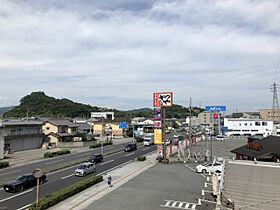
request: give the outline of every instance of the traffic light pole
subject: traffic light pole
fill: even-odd
[[[164,141],[163,148],[163,155],[164,163],[166,163],[166,122],[165,113],[165,109],[164,107],[162,108],[163,114],[163,126],[162,130],[163,136],[163,143]]]

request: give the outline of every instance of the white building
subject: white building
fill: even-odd
[[[257,135],[265,137],[271,135],[273,135],[273,121],[267,120],[255,119],[235,118],[225,118],[224,121],[224,127],[227,127],[226,134],[228,136],[234,136],[232,135],[239,136],[246,136]]]
[[[103,116],[103,119],[108,119],[113,120],[115,119],[114,114],[114,112],[91,112],[91,118],[102,118]]]
[[[3,153],[4,155],[4,141],[0,136],[0,160],[4,158]]]

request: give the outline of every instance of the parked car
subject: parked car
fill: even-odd
[[[101,162],[103,159],[103,155],[101,154],[95,154],[93,155],[88,158],[88,162],[95,163]]]
[[[206,173],[211,172],[222,171],[222,164],[218,162],[213,162],[215,163],[210,162],[206,162],[197,166],[196,167],[196,172],[199,173]]]
[[[34,174],[30,173],[27,173],[20,176],[15,180],[9,182],[3,185],[4,190],[7,192],[22,192],[23,190],[37,185],[37,178],[32,175]],[[46,180],[46,176],[44,173],[39,179],[39,184],[43,184]]]
[[[216,138],[216,140],[221,141],[225,141],[226,140],[225,136],[221,135],[217,135]]]
[[[166,145],[170,145],[170,140],[168,139],[166,139]],[[162,146],[164,143],[164,141],[162,141]]]
[[[124,149],[125,152],[129,152],[137,149],[137,144],[135,143],[130,143],[126,145]]]
[[[90,163],[86,162],[88,163],[84,163],[78,166],[78,167],[75,171],[75,175],[78,176],[86,176],[86,175],[91,173],[96,172],[96,168],[94,163]]]
[[[143,142],[144,140],[144,138],[142,137],[136,137],[136,141],[139,142]]]

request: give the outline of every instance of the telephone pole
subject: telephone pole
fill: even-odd
[[[273,97],[272,110],[272,119],[274,123],[275,117],[275,113],[276,109],[278,111],[279,109],[279,105],[277,91],[277,87],[276,83],[272,83],[274,84],[272,85],[271,89],[273,93]],[[278,112],[277,115],[278,117]]]
[[[190,114],[189,119],[189,136],[188,134],[189,138],[188,138],[190,142],[189,144],[190,150],[190,157],[191,155],[192,140],[192,127],[191,123],[192,111],[192,97],[190,97],[189,110]]]

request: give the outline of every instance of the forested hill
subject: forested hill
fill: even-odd
[[[27,116],[32,117],[83,117],[87,118],[90,116],[90,112],[97,112],[102,111],[100,107],[93,106],[80,103],[74,102],[68,99],[57,99],[53,97],[48,96],[43,92],[34,92],[29,95],[23,97],[20,101],[20,105],[15,107],[11,110],[5,113],[4,116],[5,118],[12,117],[22,118]],[[152,109],[146,108],[138,109],[127,111],[121,111],[114,109],[101,108],[104,111],[112,111],[115,113],[115,117],[125,117],[129,118],[136,117],[144,117],[151,118],[153,117],[153,113]],[[174,104],[173,107],[166,108],[166,118],[184,118],[189,115],[189,110],[183,106]],[[193,108],[193,115],[197,115],[204,109],[197,108]]]

